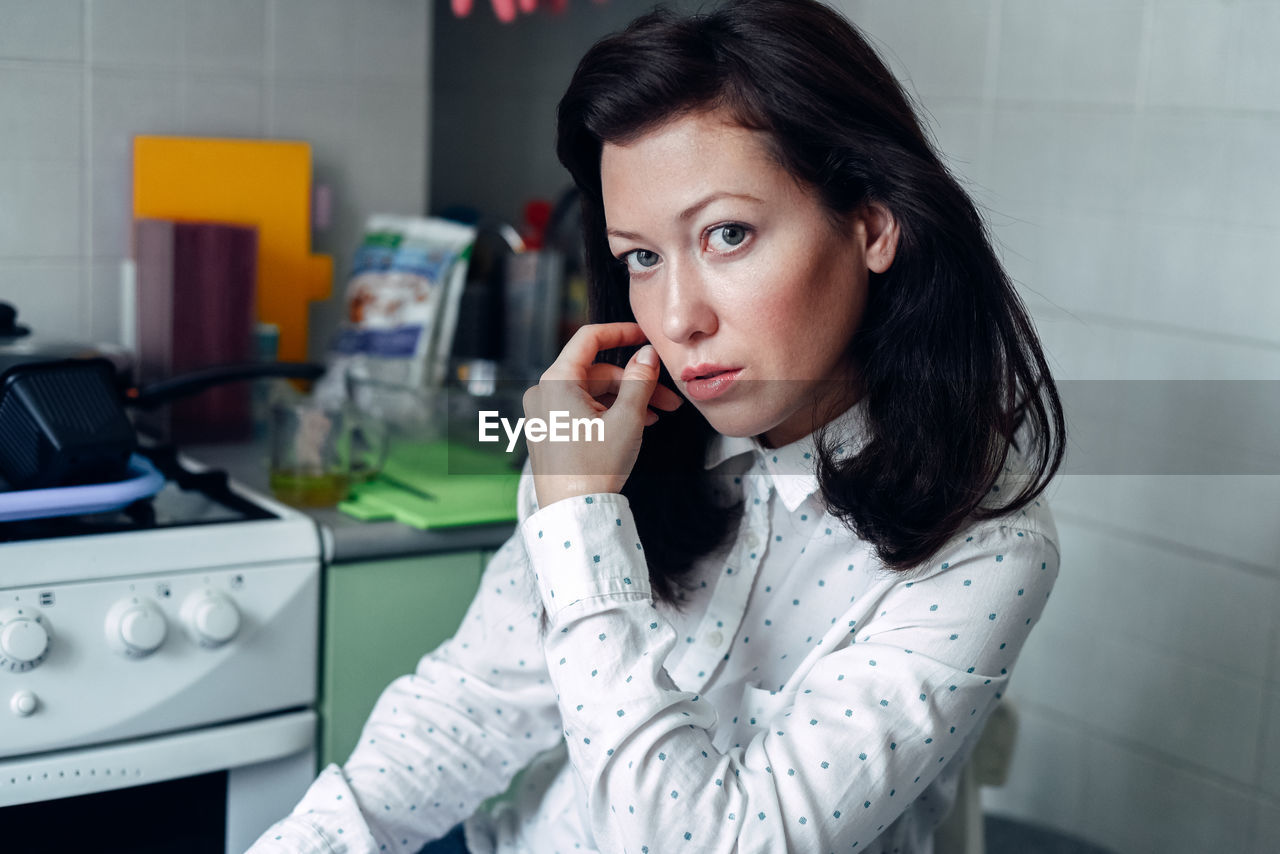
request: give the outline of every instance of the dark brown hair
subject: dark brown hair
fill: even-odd
[[[861,33],[838,13],[813,0],[737,0],[705,14],[682,16],[660,8],[597,43],[582,59],[559,106],[557,153],[580,189],[592,322],[631,320],[626,270],[608,252],[599,160],[604,142],[626,143],[683,113],[723,108],[745,128],[766,132],[781,167],[814,192],[835,222],[874,202],[890,210],[900,229],[896,256],[888,272],[870,275],[867,309],[850,348],[865,396],[866,443],[851,457],[837,459],[832,449],[843,437],[819,435],[819,480],[826,507],[873,547],[888,569],[908,570],[928,559],[968,518],[988,518],[1021,508],[1041,492],[1062,462],[1064,426],[1061,404],[1031,321],[994,251],[981,214],[938,156],[903,89]],[[647,430],[638,461],[626,486],[646,552],[655,594],[666,602],[674,599],[694,561],[725,540],[740,512],[716,506],[702,461],[713,430],[690,404]],[[991,494],[1014,441],[1024,442],[1028,476],[993,503]],[[621,365],[630,351],[605,355]]]

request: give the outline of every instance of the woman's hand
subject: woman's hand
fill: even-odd
[[[673,390],[657,384],[660,368],[655,350],[646,343],[624,367],[594,362],[599,351],[646,342],[638,323],[621,322],[585,325],[575,333],[556,360],[541,377],[539,383],[525,392],[523,401],[526,420],[537,418],[550,425],[558,420],[562,425],[577,419],[599,419],[602,424],[571,431],[571,441],[555,441],[549,435],[545,441],[527,441],[539,507],[545,507],[561,499],[593,493],[620,493],[637,459],[644,427],[657,422],[658,414],[649,408],[673,412],[683,401]]]

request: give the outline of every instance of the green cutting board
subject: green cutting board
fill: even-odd
[[[361,520],[393,519],[414,527],[426,529],[514,521],[516,517],[516,497],[519,473],[511,468],[511,458],[504,454],[490,453],[441,441],[436,442],[393,445],[380,475],[353,488],[347,500],[339,504],[339,510]]]

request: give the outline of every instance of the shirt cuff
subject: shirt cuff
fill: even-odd
[[[647,565],[628,499],[620,494],[604,493],[563,499],[537,511],[526,519],[520,529],[548,617],[553,618],[570,606],[596,599],[615,601],[619,598],[633,601],[651,598]]]
[[[246,854],[348,854],[375,850],[377,845],[359,809],[358,803],[341,770],[336,764],[329,764],[315,779],[302,799],[289,816],[275,824],[259,837]]]

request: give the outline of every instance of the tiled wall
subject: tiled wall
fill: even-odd
[[[118,269],[129,248],[131,137],[137,133],[294,139],[311,142],[316,180],[332,188],[332,224],[314,234],[313,250],[335,256],[335,299],[313,308],[313,356],[321,353],[336,316],[337,298],[368,212],[422,213],[425,205],[431,14],[427,0],[0,0],[0,299],[17,303],[29,326],[51,337],[113,341],[119,336]]]
[[[1280,3],[1243,0],[843,0],[839,5],[873,37],[930,113],[939,143],[986,208],[1009,269],[1021,284],[1061,380],[1255,380],[1252,391],[1280,401],[1280,68]],[[1012,776],[1007,785],[984,793],[986,807],[1073,831],[1122,852],[1280,851],[1280,476],[1280,465],[1256,466],[1271,476],[1105,474],[1063,477],[1053,494],[1063,549],[1062,573],[1050,604],[1021,659],[1009,695],[1023,714]],[[1245,434],[1277,458],[1280,430],[1255,412],[1181,410],[1178,385],[1167,384],[1166,417],[1149,420],[1139,443],[1179,438],[1188,454],[1208,456],[1232,421],[1253,418]],[[1119,418],[1108,426],[1120,442],[1127,425]]]

